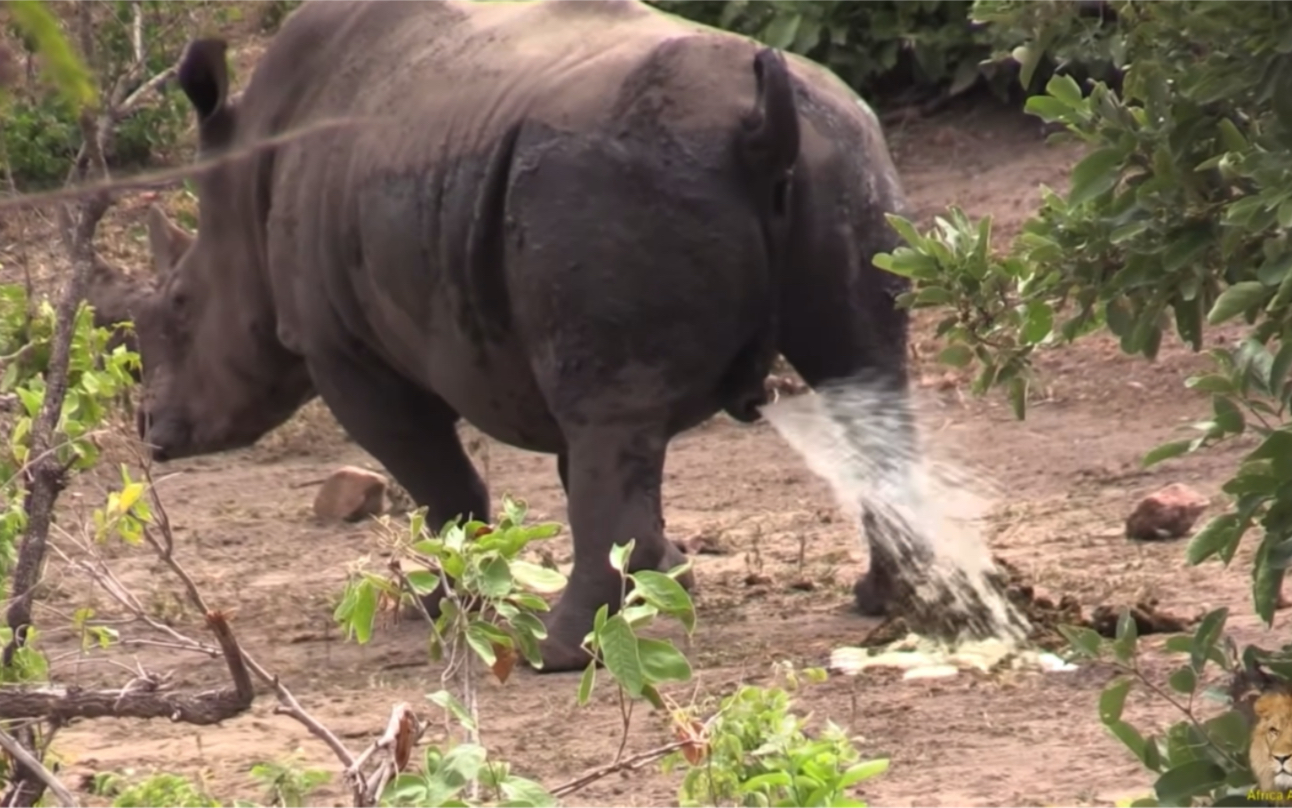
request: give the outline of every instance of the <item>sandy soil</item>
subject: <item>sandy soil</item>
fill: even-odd
[[[1188,569],[1181,542],[1133,543],[1122,536],[1122,521],[1140,496],[1169,482],[1189,482],[1220,505],[1219,486],[1236,455],[1231,449],[1143,472],[1140,456],[1207,407],[1181,383],[1205,361],[1172,342],[1155,364],[1122,357],[1113,342],[1098,337],[1042,357],[1043,385],[1025,422],[1015,422],[1003,397],[969,399],[962,381],[934,364],[937,347],[925,317],[914,338],[923,393],[936,428],[1008,492],[992,512],[988,537],[992,549],[1051,591],[1073,594],[1088,606],[1153,594],[1169,609],[1186,613],[1227,604],[1242,640],[1270,642],[1249,609],[1247,548],[1230,571]],[[246,648],[287,682],[305,706],[358,749],[381,731],[393,701],[424,705],[424,694],[439,688],[440,667],[425,661],[420,629],[414,621],[386,627],[365,647],[341,639],[330,615],[349,567],[380,548],[371,525],[322,525],[309,512],[315,481],[340,464],[376,465],[315,405],[254,449],[168,465],[160,489],[177,529],[181,556],[214,607],[236,611],[236,627]],[[826,487],[767,425],[742,426],[720,417],[677,439],[667,462],[665,500],[669,530],[678,539],[701,533],[719,537],[729,554],[697,556],[699,628],[689,652],[696,671],[693,684],[668,691],[681,702],[727,692],[739,682],[768,682],[774,660],[820,666],[834,647],[856,641],[876,623],[848,613],[850,584],[867,564],[857,525],[840,516]],[[866,754],[891,757],[891,770],[862,789],[863,798],[881,805],[1102,804],[1149,788],[1151,780],[1097,721],[1097,695],[1113,673],[1091,665],[1066,675],[1022,673],[909,682],[881,672],[854,680],[838,677],[803,694],[800,706],[849,727]],[[1037,121],[980,100],[890,131],[891,141],[917,212],[924,221],[950,203],[995,219],[1002,245],[1035,207],[1040,183],[1061,189],[1075,151],[1045,144]],[[248,767],[300,749],[307,764],[334,769],[329,751],[291,720],[273,714],[274,698],[265,693],[250,713],[213,728],[108,720],[79,723],[60,732],[57,748],[70,775],[129,768],[201,775],[220,799],[260,798]],[[574,701],[578,674],[539,677],[525,670],[503,686],[482,678],[483,733],[493,754],[551,785],[605,761],[620,721],[608,691],[580,710]],[[565,505],[552,460],[482,440],[477,459],[497,500],[505,492],[526,497],[536,518],[565,520]],[[201,635],[199,616],[177,604],[178,586],[145,550],[114,549],[113,567],[149,606],[187,632]],[[603,780],[571,798],[569,804],[675,805],[678,778],[647,770]],[[59,680],[87,685],[122,682],[124,671],[78,654],[74,638],[54,631],[45,638]],[[105,596],[55,564],[43,620],[52,627],[81,604],[112,612]],[[176,686],[211,686],[226,678],[221,662],[135,647],[131,654],[150,667],[173,670]],[[115,476],[85,478],[65,501],[63,521],[69,527]],[[642,712],[632,728],[629,748],[642,750],[667,740],[664,718]],[[1170,710],[1132,695],[1127,717],[1152,730],[1175,720]],[[131,241],[121,256],[138,247],[143,208],[136,204],[114,214]],[[314,796],[315,804],[344,804],[346,793],[335,783]],[[759,563],[770,584],[746,586],[749,567]],[[814,592],[789,588],[803,574],[817,582]],[[1274,631],[1287,632],[1284,612]]]

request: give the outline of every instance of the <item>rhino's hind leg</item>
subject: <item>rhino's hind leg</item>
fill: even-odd
[[[332,354],[323,362],[310,362],[310,370],[321,397],[348,434],[387,469],[418,505],[427,507],[427,525],[437,530],[454,517],[490,519],[488,490],[462,445],[456,429],[458,414],[441,399],[402,380],[371,356],[356,357],[352,354]],[[422,599],[433,617],[438,615],[443,592],[439,589]]]
[[[890,557],[883,545],[874,540],[877,531],[885,529],[877,521],[873,513],[865,512],[862,519],[868,541],[869,555],[869,566],[864,575],[856,580],[853,589],[856,609],[863,616],[879,617],[884,616],[893,597],[894,584],[893,576],[901,573],[895,568],[895,560]]]
[[[666,571],[686,561],[681,551],[664,537],[661,498],[663,468],[668,439],[663,428],[620,424],[610,427],[580,426],[570,433],[564,477],[568,480],[569,520],[574,542],[574,563],[566,590],[547,618],[548,638],[542,643],[543,672],[569,671],[587,666],[589,657],[580,644],[591,629],[597,609],[608,603],[613,615],[621,605],[620,575],[610,566],[611,546],[635,540],[628,571],[651,569]],[[680,580],[689,590],[695,583],[689,570]]]

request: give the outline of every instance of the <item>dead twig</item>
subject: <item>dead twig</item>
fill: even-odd
[[[419,721],[408,703],[401,702],[393,708],[385,732],[357,758],[344,772],[344,780],[350,784],[355,793],[362,795],[361,804],[375,805],[390,780],[407,768],[413,748],[425,730],[425,724]],[[381,751],[388,754],[371,776],[365,778],[362,769],[369,759]]]
[[[151,462],[140,453],[138,458],[148,490],[154,517],[153,525],[157,530],[146,529],[143,534],[160,559],[184,584],[188,598],[198,609],[209,612],[201,592],[185,568],[174,555],[174,539],[172,527],[164,505],[157,492],[151,472]],[[278,676],[269,671],[243,650],[240,657],[249,671],[272,688],[279,702],[274,709],[275,714],[290,716],[328,746],[347,770],[355,766],[355,756],[337,736],[302,707],[292,692],[281,681]],[[356,805],[372,804],[359,801],[363,794],[355,791]]]
[[[550,793],[558,799],[573,793],[605,777],[615,773],[632,771],[659,760],[670,753],[693,743],[691,740],[672,742],[668,744],[635,754],[615,762],[591,769],[582,775],[552,789]]]
[[[30,773],[41,781],[56,797],[59,805],[73,808],[79,804],[69,790],[38,760],[16,739],[0,729],[0,747],[10,754],[23,770]]]

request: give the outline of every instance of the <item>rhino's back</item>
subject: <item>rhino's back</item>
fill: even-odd
[[[284,28],[259,68],[246,97],[250,105],[266,107],[261,117],[274,122],[274,128],[315,118],[343,115],[367,115],[389,151],[398,152],[402,141],[423,150],[436,143],[441,157],[486,147],[517,119],[571,132],[642,125],[641,116],[672,131],[728,130],[753,105],[755,86],[751,60],[758,47],[753,41],[666,15],[633,0],[550,2],[319,2],[305,4]]]

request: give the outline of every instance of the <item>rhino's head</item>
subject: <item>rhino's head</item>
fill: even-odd
[[[139,434],[152,446],[155,460],[169,460],[248,446],[289,417],[313,394],[302,359],[283,348],[277,337],[273,303],[265,269],[263,212],[256,209],[262,200],[258,161],[241,159],[206,172],[197,177],[198,233],[192,238],[158,212],[149,220],[150,236],[157,273],[155,288],[134,316],[143,370],[144,393],[138,419]],[[224,41],[199,40],[191,42],[179,64],[178,82],[197,112],[200,160],[217,157],[239,142],[240,110],[229,100]]]

